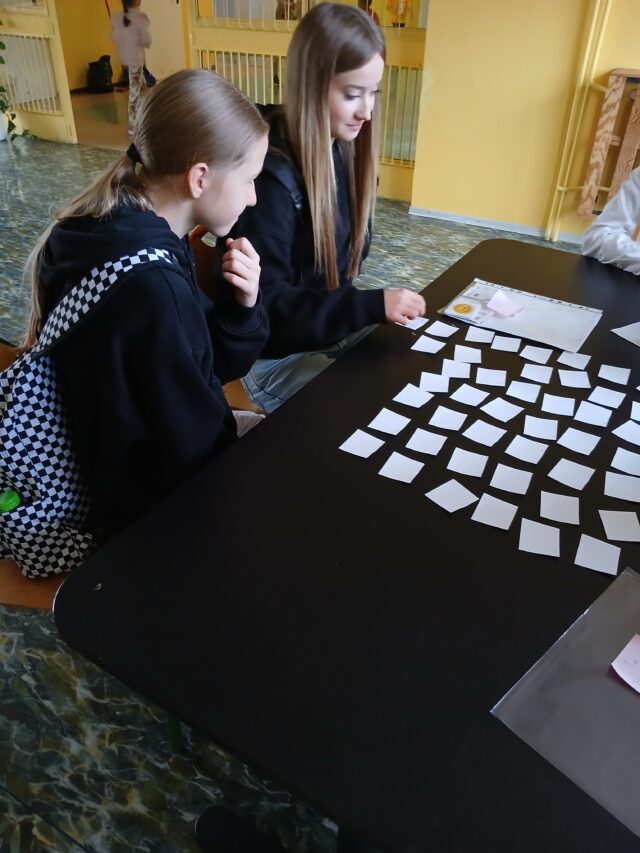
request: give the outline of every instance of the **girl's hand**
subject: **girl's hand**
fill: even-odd
[[[406,289],[390,289],[384,291],[384,303],[386,319],[387,322],[399,323],[403,324],[420,316],[424,316],[426,309],[426,304],[424,298],[418,294]]]
[[[259,280],[261,269],[259,256],[249,241],[244,236],[236,239],[228,238],[225,242],[227,249],[222,258],[222,271],[224,279],[234,287],[235,300],[244,307],[253,307],[256,303],[259,290]]]

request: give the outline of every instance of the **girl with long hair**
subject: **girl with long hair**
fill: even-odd
[[[128,133],[132,135],[141,94],[145,86],[144,74],[145,56],[145,49],[151,45],[150,24],[148,16],[140,10],[141,0],[122,0],[123,12],[112,14],[112,37],[118,53],[121,64],[128,68]]]
[[[256,184],[257,204],[242,216],[233,233],[248,237],[261,258],[261,289],[271,328],[268,343],[243,384],[253,403],[271,412],[370,330],[371,325],[386,322],[405,322],[425,313],[424,298],[406,289],[360,290],[352,286],[369,247],[377,183],[379,109],[377,103],[386,50],[382,33],[370,16],[354,6],[322,2],[306,14],[294,32],[287,56],[284,106],[262,109],[270,124],[270,148],[263,171]]]
[[[87,485],[91,506],[84,526],[88,532],[116,530],[131,521],[236,437],[236,423],[220,385],[245,373],[267,339],[266,318],[258,300],[259,258],[246,238],[228,239],[224,248],[222,301],[215,306],[198,290],[187,234],[200,221],[214,234],[226,235],[246,206],[255,203],[254,181],[261,170],[267,147],[267,126],[254,105],[228,82],[206,70],[186,70],[170,76],[156,86],[142,102],[130,149],[61,211],[33,251],[27,268],[32,280],[32,311],[25,347],[33,345],[55,305],[84,277],[101,278],[103,270],[130,268],[92,310],[51,351],[74,452]],[[143,263],[150,249],[166,262]]]

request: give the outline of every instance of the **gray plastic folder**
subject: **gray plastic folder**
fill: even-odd
[[[636,633],[640,633],[640,575],[627,568],[502,699],[491,711],[509,728],[604,807],[634,833],[640,837],[640,695],[618,677],[611,668],[611,663]]]

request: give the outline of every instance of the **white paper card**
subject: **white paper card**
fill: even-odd
[[[632,403],[632,407],[630,416],[632,420],[639,421],[640,419],[640,403],[635,401]]]
[[[407,449],[434,456],[438,454],[448,437],[421,428],[417,428],[409,440],[406,445]]]
[[[506,422],[510,420],[524,410],[523,408],[507,401],[502,398],[496,398],[480,407],[482,411],[499,421]]]
[[[542,411],[550,414],[565,415],[573,415],[575,407],[575,401],[573,398],[545,393],[543,396],[543,401],[541,407]]]
[[[523,310],[523,306],[505,294],[501,289],[497,289],[493,295],[488,301],[486,307],[493,311],[501,317],[512,317],[519,313]]]
[[[530,345],[526,345],[520,353],[521,357],[539,364],[546,364],[553,351],[552,349]]]
[[[449,398],[449,400],[467,405],[476,406],[485,401],[489,394],[489,392],[476,388],[464,382]]]
[[[558,444],[563,446],[572,451],[585,455],[589,455],[599,442],[600,437],[574,428],[569,427],[558,440]]]
[[[501,490],[524,495],[527,491],[532,477],[532,473],[524,470],[511,467],[498,463],[490,484],[493,487]]]
[[[619,676],[636,691],[640,692],[640,634],[635,634],[622,651],[612,663],[612,667]]]
[[[454,512],[473,503],[479,499],[475,495],[455,479],[451,480],[426,493],[425,496],[449,512]]]
[[[583,371],[566,370],[560,369],[558,371],[561,385],[573,388],[590,388],[591,386],[589,378],[587,373]]]
[[[624,400],[626,395],[622,392],[615,391],[601,386],[596,386],[592,391],[588,398],[588,401],[593,403],[611,408],[618,408]]]
[[[559,363],[578,370],[584,370],[586,367],[591,357],[590,355],[580,353],[562,352],[557,361]]]
[[[618,447],[611,463],[612,467],[631,475],[640,475],[640,454],[635,453]]]
[[[574,564],[590,569],[606,573],[612,575],[616,575],[617,571],[620,552],[620,548],[582,533],[574,563]]]
[[[434,396],[427,391],[422,390],[409,382],[393,399],[393,401],[399,403],[413,407],[418,408],[424,405]]]
[[[384,407],[379,413],[368,425],[368,427],[374,429],[387,433],[396,435],[410,422],[410,418],[405,417],[394,412]]]
[[[456,361],[450,359],[444,358],[442,364],[441,375],[452,378],[469,378],[471,370],[471,367],[469,363]]]
[[[630,369],[603,364],[599,370],[598,377],[611,382],[619,384],[627,384],[630,376]]]
[[[454,326],[443,322],[438,319],[429,326],[429,334],[435,336],[448,338],[459,330],[459,326]]]
[[[613,430],[613,434],[614,434],[625,441],[640,446],[640,425],[633,420],[629,420]]]
[[[536,441],[520,436],[515,436],[505,451],[509,455],[529,463],[537,464],[544,454],[548,447],[547,444]]]
[[[510,526],[517,511],[517,506],[494,497],[486,493],[481,496],[472,516],[472,520],[502,529],[507,530]]]
[[[509,396],[528,402],[535,402],[539,394],[541,387],[540,385],[514,380],[510,384],[505,393]]]
[[[508,352],[518,352],[521,344],[521,338],[509,337],[496,334],[491,345],[491,348],[496,350]]]
[[[357,429],[338,449],[363,458],[367,458],[371,455],[385,443],[382,439],[372,436],[363,430]]]
[[[448,393],[449,387],[449,377],[438,374],[426,372],[422,372],[419,386],[421,390],[430,392],[431,393]]]
[[[548,383],[551,379],[553,372],[553,368],[537,364],[528,363],[524,365],[521,374],[521,378],[540,383]]]
[[[530,415],[526,415],[523,431],[525,435],[535,438],[550,440],[555,440],[557,437],[558,421],[554,419],[534,417]]]
[[[480,343],[492,343],[495,333],[491,330],[479,328],[480,327],[471,326],[468,330],[465,339],[467,342]]]
[[[482,476],[485,467],[488,460],[488,456],[467,451],[456,447],[446,468],[452,471],[470,476],[478,477]]]
[[[444,406],[439,406],[431,417],[429,424],[434,427],[449,430],[459,430],[466,419],[467,415],[463,413],[450,409]]]
[[[482,351],[474,347],[470,347],[463,345],[456,345],[454,351],[454,360],[469,363],[481,363],[482,359]]]
[[[543,491],[541,491],[540,512],[541,517],[560,522],[579,525],[579,498],[575,496],[570,496]]]
[[[519,543],[519,549],[527,552],[549,556],[560,557],[560,529],[536,521],[522,518]]]
[[[394,451],[381,469],[380,468],[379,474],[385,477],[407,483],[411,483],[423,467],[423,463],[404,456]]]
[[[445,346],[445,342],[428,337],[428,335],[421,335],[416,342],[411,348],[413,350],[426,353],[434,354],[441,350]]]
[[[629,475],[612,472],[606,472],[604,492],[606,496],[637,503],[640,503],[640,477],[634,477]]]
[[[613,329],[611,331],[626,340],[627,340],[637,346],[640,346],[640,322],[637,322]]]
[[[549,477],[567,486],[581,491],[589,481],[595,472],[594,468],[582,465],[563,458],[554,467],[548,474]]]
[[[417,317],[413,319],[410,319],[403,323],[397,322],[396,324],[412,330],[416,330],[419,329],[429,321],[423,317]]]
[[[611,416],[611,410],[583,400],[580,404],[574,416],[577,421],[603,427],[607,425]]]
[[[621,541],[631,541],[636,542],[640,541],[640,525],[636,512],[621,511],[599,510],[600,515],[607,539],[611,539]]]
[[[506,432],[505,430],[481,420],[477,420],[469,427],[464,431],[463,435],[470,440],[490,447],[499,441]]]
[[[502,387],[506,386],[507,374],[506,370],[491,369],[479,367],[476,374],[476,384]]]

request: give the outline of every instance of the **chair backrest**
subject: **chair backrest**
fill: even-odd
[[[18,352],[17,348],[4,343],[0,342],[0,372],[12,364],[16,357]]]

